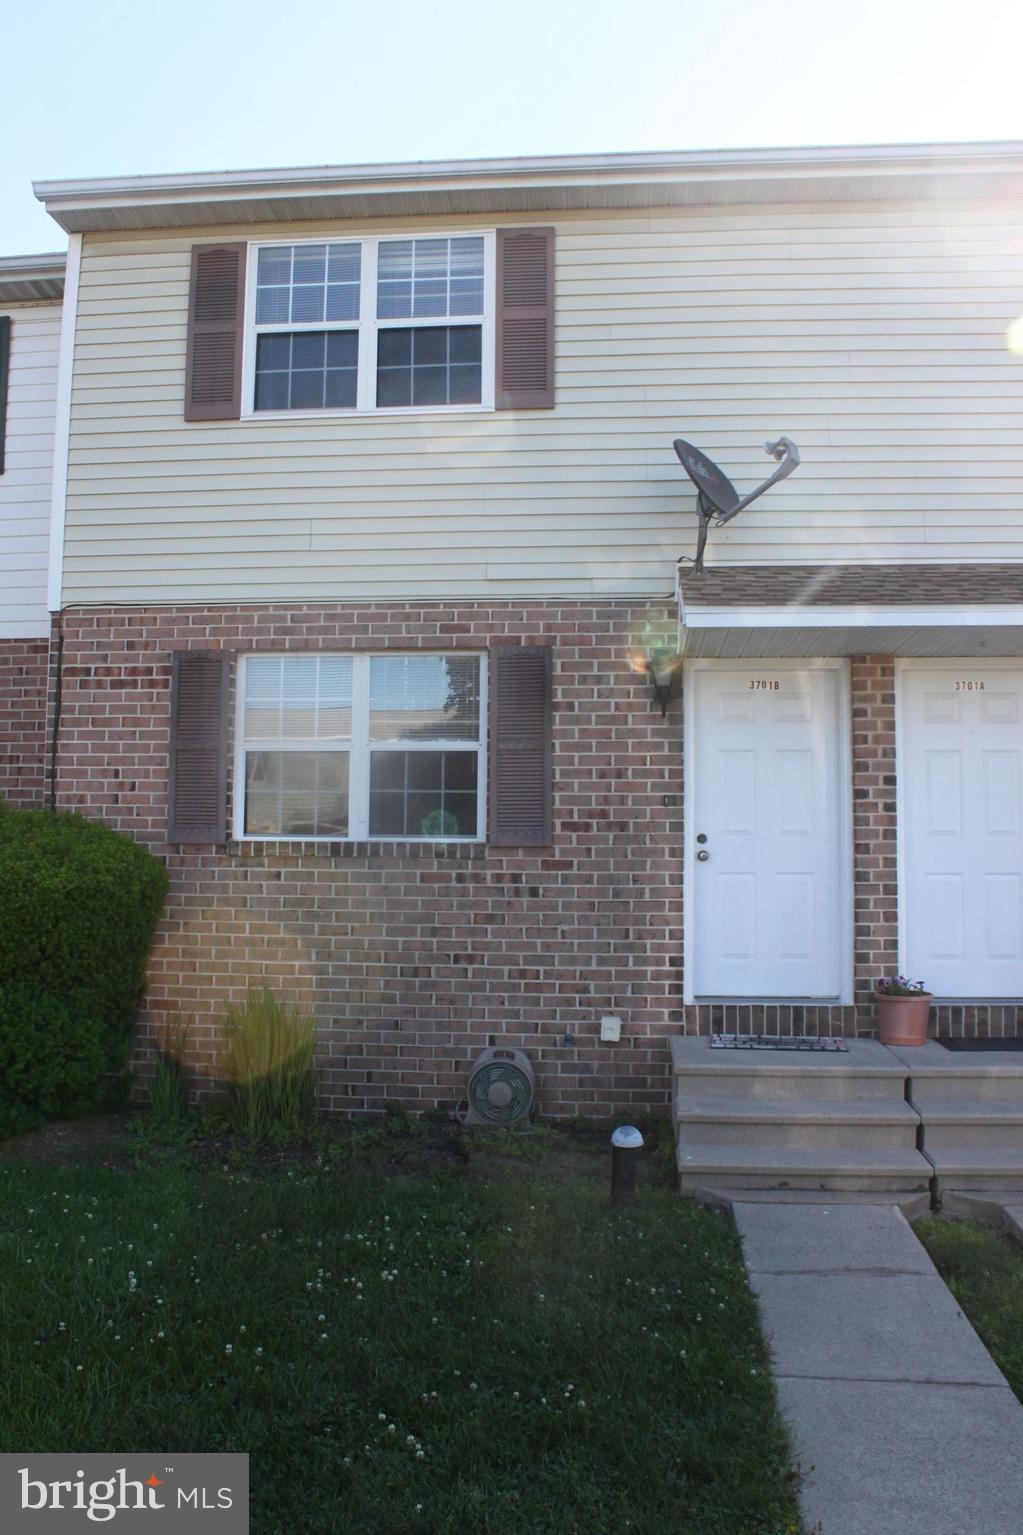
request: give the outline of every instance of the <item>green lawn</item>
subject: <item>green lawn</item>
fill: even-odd
[[[443,1535],[619,1535],[784,1535],[798,1528],[794,1490],[761,1338],[730,1220],[688,1204],[646,1169],[646,1188],[632,1214],[615,1215],[606,1204],[606,1168],[593,1143],[546,1131],[512,1142],[468,1142],[447,1129],[342,1135],[315,1155],[268,1160],[134,1141],[74,1166],[0,1157],[0,1450],[248,1451],[254,1535],[331,1531]]]
[[[930,1218],[917,1221],[913,1227],[948,1286],[1018,1396],[1023,1402],[1023,1247],[1012,1238],[978,1222]]]

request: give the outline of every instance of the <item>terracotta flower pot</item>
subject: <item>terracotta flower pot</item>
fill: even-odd
[[[908,996],[889,995],[879,992],[876,994],[881,1044],[893,1046],[919,1046],[927,1043],[929,1014],[933,996],[929,992]]]

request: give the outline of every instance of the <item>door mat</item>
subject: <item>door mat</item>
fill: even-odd
[[[984,1039],[948,1038],[939,1036],[936,1041],[951,1051],[966,1052],[1023,1052],[1023,1036]]]
[[[710,1036],[710,1048],[715,1049],[736,1049],[815,1052],[848,1052],[848,1044],[843,1038],[804,1035],[792,1036],[717,1033]]]

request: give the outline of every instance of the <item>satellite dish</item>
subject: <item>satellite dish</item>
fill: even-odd
[[[766,452],[778,461],[778,467],[769,478],[742,498],[723,471],[699,449],[682,439],[675,439],[673,446],[679,461],[698,491],[698,512],[700,519],[697,550],[692,573],[697,574],[703,570],[703,559],[709,526],[713,521],[720,525],[726,523],[772,486],[788,476],[799,466],[800,458],[796,445],[787,437],[783,436],[764,445]]]

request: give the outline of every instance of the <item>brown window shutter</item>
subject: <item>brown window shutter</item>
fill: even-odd
[[[499,846],[549,845],[552,839],[552,647],[504,645],[490,650],[490,740],[489,759],[490,843]]]
[[[9,316],[0,316],[0,474],[4,468],[4,451],[6,431],[8,379],[10,355],[11,320]]]
[[[239,419],[241,402],[241,374],[246,248],[242,243],[192,246],[192,256],[187,339],[185,417],[186,421]]]
[[[224,843],[227,839],[226,811],[227,803],[229,656],[221,651],[186,650],[173,652],[170,734],[169,843]]]
[[[548,228],[498,229],[497,234],[496,370],[496,409],[553,408],[554,401],[554,228]]]

